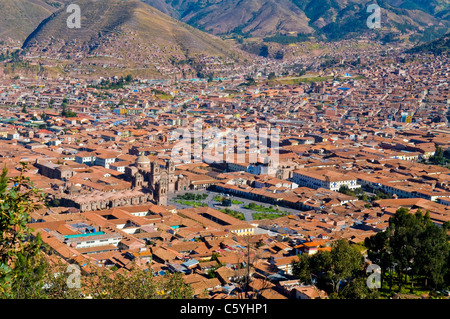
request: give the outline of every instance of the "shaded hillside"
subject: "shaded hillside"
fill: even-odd
[[[411,31],[422,33],[432,31],[437,34],[440,29],[446,30],[450,23],[448,18],[449,0],[381,0],[377,1],[367,0],[187,0],[183,1],[175,0],[141,0],[160,9],[178,19],[206,31],[220,35],[234,33],[240,34],[250,37],[258,37],[262,38],[297,33],[330,40],[337,40],[356,33],[360,34],[371,31],[367,26],[366,21],[370,14],[366,11],[369,4],[378,3],[382,9],[382,25],[385,32],[400,32],[407,33]]]
[[[410,53],[429,53],[439,55],[445,53],[449,53],[450,51],[450,33],[448,33],[442,37],[438,39],[413,48],[408,51]]]
[[[169,14],[178,19],[191,25],[214,34],[227,34],[231,33],[246,34],[261,37],[280,32],[297,32],[309,34],[315,31],[308,24],[308,19],[304,13],[290,0],[211,0],[207,1],[191,0],[180,1],[174,0],[141,0],[151,5],[164,10]]]

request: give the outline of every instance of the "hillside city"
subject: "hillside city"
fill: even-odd
[[[207,76],[200,77],[187,63],[166,63],[165,53],[156,47],[144,62],[137,51],[130,58],[155,66],[161,77],[149,78],[133,74],[97,76],[97,61],[79,58],[78,62],[65,66],[66,76],[36,75],[25,68],[11,71],[11,53],[18,49],[17,43],[0,45],[0,55],[6,63],[0,65],[0,168],[6,168],[9,178],[25,177],[45,195],[45,205],[32,212],[27,224],[49,249],[48,258],[52,264],[77,265],[85,276],[102,267],[124,274],[138,269],[151,271],[157,278],[169,273],[182,275],[183,282],[192,287],[194,298],[219,299],[260,298],[267,299],[307,299],[330,298],[329,292],[299,280],[294,267],[302,255],[310,256],[331,250],[335,242],[343,240],[365,251],[368,237],[387,231],[390,220],[400,208],[406,208],[410,213],[425,212],[433,224],[443,226],[450,222],[450,63],[448,54],[410,53],[407,46],[380,43],[366,37],[330,43],[314,51],[306,43],[281,48],[282,58],[254,56],[247,63],[233,64],[228,59],[203,56],[195,62]],[[67,52],[54,45],[42,55],[34,46],[21,58],[28,67],[56,67]],[[228,132],[253,131],[240,143],[226,144]],[[113,43],[102,54],[118,57]],[[177,156],[181,144],[190,152],[187,157]],[[278,132],[264,141],[260,132]],[[200,122],[202,126],[201,138],[193,133]],[[245,292],[241,289],[243,278],[250,278]]]

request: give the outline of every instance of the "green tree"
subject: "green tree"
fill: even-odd
[[[247,82],[244,84],[248,86],[256,85],[256,83],[255,79],[251,76],[248,76],[245,79]]]
[[[160,291],[162,290],[166,299],[189,299],[193,298],[194,291],[192,287],[184,282],[182,275],[183,274],[178,273],[174,274],[166,274],[163,279],[164,279],[162,283],[159,287],[160,287]]]
[[[425,285],[427,285],[429,279],[435,288],[443,286],[446,281],[446,276],[448,264],[450,247],[446,233],[447,229],[445,225],[441,227],[432,223],[428,210],[424,215],[420,209],[415,214],[411,214],[407,208],[400,208],[393,217],[389,218],[389,225],[384,233],[379,233],[365,240],[365,244],[368,249],[368,258],[385,270],[395,265],[395,270],[399,284],[399,291],[406,282],[406,275],[410,275],[411,283],[411,290],[414,290],[414,278],[417,276],[425,276]],[[382,281],[383,277],[384,272],[382,272]]]
[[[39,234],[33,236],[32,229],[27,226],[30,220],[30,214],[41,207],[42,207],[43,195],[39,190],[35,188],[29,178],[24,176],[23,172],[26,172],[26,164],[21,162],[22,168],[22,173],[17,177],[9,179],[7,176],[7,170],[5,166],[0,177],[0,228],[2,235],[0,238],[0,298],[14,298],[18,299],[27,298],[38,298],[42,297],[42,288],[45,284],[44,280],[46,268],[46,263],[41,252],[41,248],[43,243]],[[8,188],[11,183],[12,187]]]
[[[280,50],[278,51],[277,51],[275,55],[275,59],[279,60],[283,60],[284,58],[284,53]]]
[[[330,266],[326,271],[327,273],[327,277],[330,281],[333,288],[333,292],[339,293],[340,286],[343,281],[353,277],[356,273],[362,269],[363,265],[363,257],[359,251],[350,245],[350,243],[346,240],[339,240],[335,242],[332,249],[330,253],[332,262]]]
[[[62,108],[61,116],[70,118],[71,117],[76,117],[77,115],[76,113],[70,110],[67,110],[67,108],[65,104],[64,105],[63,103]]]
[[[370,237],[366,238],[364,243],[367,248],[368,257],[373,263],[378,265],[384,270],[391,269],[393,260],[391,249],[388,245],[388,232],[380,232]],[[381,273],[381,285],[382,287],[385,277],[385,273],[383,270]],[[390,288],[392,285],[392,280],[390,283]]]
[[[420,243],[419,238],[425,228],[423,222],[423,218],[418,215],[412,215],[407,208],[400,208],[393,217],[389,219],[388,233],[390,237],[389,240],[389,244],[392,250],[392,254],[396,264],[396,269],[399,279],[399,289],[401,289],[402,284],[406,282],[407,277],[405,276],[409,273],[413,276],[416,271],[415,263]]]
[[[363,255],[345,239],[334,241],[331,251],[321,251],[311,256],[301,256],[299,261],[292,264],[293,268],[293,274],[302,281],[307,282],[316,282],[321,288],[332,292],[334,296],[338,296],[341,288],[345,282],[356,278],[363,268]]]
[[[339,188],[339,192],[344,194],[350,196],[356,197],[356,193],[354,191],[350,190],[348,186],[347,185],[343,185]]]
[[[377,290],[372,290],[367,287],[366,279],[362,277],[357,277],[350,281],[342,290],[338,297],[345,299],[378,299],[380,295]]]
[[[59,207],[60,205],[61,204],[59,199],[57,198],[55,198],[49,202],[49,205],[53,207]]]
[[[68,271],[68,266],[61,261],[55,266],[51,267],[47,263],[47,271],[45,271],[45,284],[43,288],[44,294],[41,298],[54,299],[77,299],[82,298],[86,295],[83,295],[81,288],[73,287],[69,287],[67,283],[71,280],[70,275],[71,277],[72,272]]]
[[[259,55],[263,57],[268,57],[269,55],[269,49],[267,45],[263,45],[260,50]]]
[[[438,146],[435,151],[435,154],[431,157],[430,158],[430,162],[436,165],[440,165],[444,164],[444,160],[445,160],[444,156],[444,152],[442,148],[443,147]]]
[[[133,79],[132,75],[128,74],[125,78],[125,82],[129,83],[133,81]]]
[[[297,72],[297,76],[300,77],[306,74],[306,70],[302,68],[300,68]]]
[[[311,283],[313,280],[313,272],[311,271],[311,267],[310,262],[311,258],[307,255],[303,254],[301,254],[298,261],[293,261],[292,264],[292,272],[294,276],[298,278],[300,282],[305,283]]]
[[[257,206],[254,202],[250,202],[247,206],[248,209],[252,209],[252,210],[256,208]]]
[[[444,279],[449,253],[449,245],[445,228],[429,223],[426,228],[419,238],[419,246],[416,266],[417,272],[424,275],[426,279],[425,286],[428,286],[428,279],[430,279],[435,288],[441,287],[444,283]]]
[[[168,273],[161,277],[155,277],[151,269],[144,269],[134,266],[129,272],[113,271],[109,269],[102,269],[96,268],[93,274],[84,277],[82,290],[84,295],[88,295],[95,299],[189,299],[193,298],[193,290],[189,285],[185,283],[181,274],[172,274]]]

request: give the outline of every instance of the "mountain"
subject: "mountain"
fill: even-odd
[[[388,3],[397,7],[412,10],[418,10],[423,11],[428,13],[442,18],[449,19],[450,4],[450,0],[389,0]]]
[[[404,4],[403,0],[380,0],[376,1],[368,0],[293,0],[306,14],[311,19],[309,24],[314,27],[317,32],[329,40],[337,40],[353,34],[369,34],[373,31],[367,27],[367,20],[371,13],[366,11],[369,4],[378,3],[381,9],[381,15],[380,19],[382,30],[391,35],[401,32],[406,33],[413,31],[420,31],[440,29],[447,31],[450,25],[450,21],[445,21],[436,17],[432,13],[416,8],[412,9],[404,8],[400,5]],[[426,0],[431,2],[440,0]],[[412,3],[416,0],[408,0]]]
[[[370,14],[366,11],[369,4],[378,3],[381,8],[381,23],[385,31],[401,31],[405,32],[414,31],[426,32],[436,34],[445,33],[450,25],[449,12],[449,0],[299,0],[152,0],[141,0],[180,20],[208,32],[219,35],[224,35],[232,33],[261,38],[277,36],[292,33],[298,33],[330,40],[336,40],[352,34],[356,32],[360,34],[371,30],[367,26],[366,21]]]
[[[101,69],[106,72],[109,68],[136,70],[169,73],[175,69],[181,72],[205,72],[214,73],[213,70],[200,70],[201,66],[200,59],[216,59],[218,64],[229,65],[241,59],[243,53],[221,39],[213,35],[205,33],[164,14],[156,9],[137,0],[122,1],[118,0],[74,0],[70,3],[79,5],[81,9],[81,28],[68,29],[67,24],[68,13],[65,6],[43,21],[29,36],[24,42],[23,48],[28,57],[37,57],[58,60],[69,60],[64,68],[83,69],[82,73],[95,71],[95,69]],[[76,67],[69,62],[75,60]]]
[[[408,51],[410,53],[430,53],[434,54],[439,55],[443,53],[450,53],[450,33],[447,33],[442,37],[433,41],[417,46],[413,48]]]
[[[171,0],[142,0],[145,2],[189,24],[214,34],[242,33],[261,37],[281,31],[294,31],[308,34],[315,31],[308,24],[308,19],[302,10],[290,0],[187,0],[183,1]]]
[[[367,28],[366,21],[370,13],[366,11],[368,4],[377,3],[382,7],[381,21],[384,33],[416,33],[411,36],[411,40],[425,42],[436,38],[448,32],[450,25],[450,0],[258,0],[141,0],[167,15],[194,27],[215,35],[237,35],[246,37],[269,38],[281,42],[302,40],[309,36],[325,40],[336,40],[373,31]],[[35,30],[42,21],[68,4],[78,2],[69,0],[0,0],[0,41],[11,40],[21,44],[33,30]],[[84,10],[86,12],[96,1],[91,0]],[[304,36],[295,39],[296,33]],[[282,38],[289,35],[288,39]]]
[[[26,38],[41,22],[43,20],[49,16],[61,6],[61,3],[42,0],[0,0],[0,41],[9,41],[22,43]]]

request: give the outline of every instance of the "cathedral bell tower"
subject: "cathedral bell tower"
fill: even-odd
[[[168,196],[168,181],[166,177],[163,177],[156,186],[156,200],[158,205],[162,205],[167,206]]]

